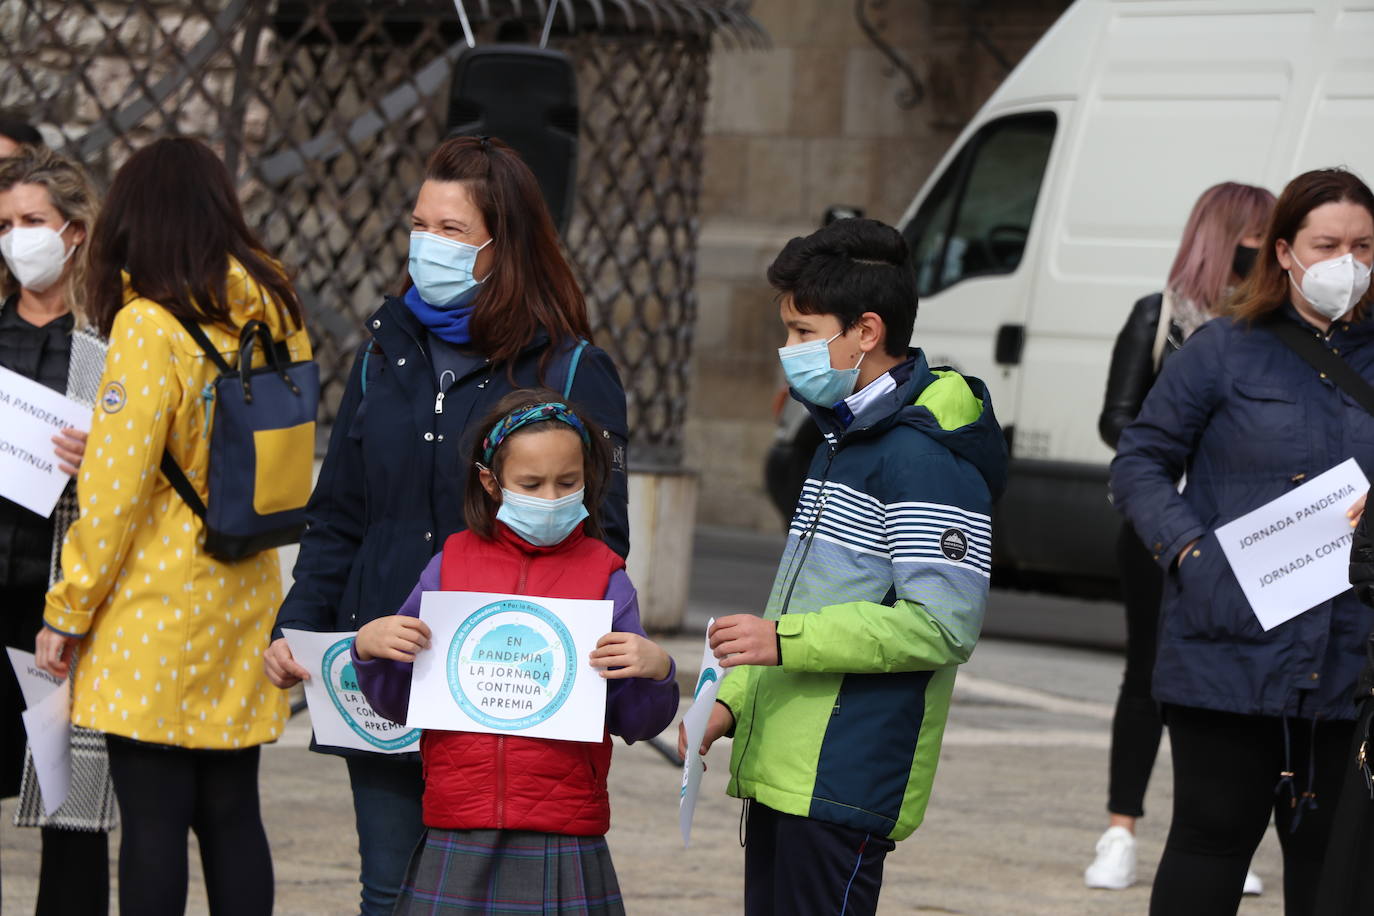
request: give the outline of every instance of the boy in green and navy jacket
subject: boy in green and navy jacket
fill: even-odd
[[[712,649],[732,673],[722,683],[701,752],[721,735],[734,734],[729,794],[747,800],[745,908],[746,914],[875,913],[884,855],[921,823],[930,794],[957,666],[968,659],[981,629],[991,563],[991,510],[1005,483],[1007,449],[986,390],[979,380],[928,367],[922,351],[908,348],[916,312],[915,278],[901,234],[877,221],[848,218],[788,244],[769,270],[790,344],[779,351],[794,396],[806,403],[826,439],[813,460],[764,616],[738,615],[718,619],[710,634]]]

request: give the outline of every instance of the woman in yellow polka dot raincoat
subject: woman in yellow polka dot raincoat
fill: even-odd
[[[293,361],[311,358],[293,288],[245,226],[228,174],[213,152],[195,140],[160,140],[134,155],[115,178],[106,211],[94,230],[91,270],[93,317],[110,338],[110,351],[78,484],[79,515],[61,554],[67,578],[49,592],[38,658],[57,674],[73,659],[72,720],[106,733],[123,826],[120,866],[120,908],[126,912],[180,912],[186,889],[186,830],[198,832],[211,902],[234,900],[234,913],[270,912],[272,894],[271,856],[257,811],[258,747],[280,736],[289,713],[285,695],[267,682],[261,659],[282,593],[277,553],[271,550],[231,564],[210,557],[201,547],[203,524],[158,470],[165,448],[205,499],[211,410],[202,393],[219,373],[176,318],[194,319],[231,364],[236,358],[238,328],[254,318],[268,324],[275,340],[286,341]]]

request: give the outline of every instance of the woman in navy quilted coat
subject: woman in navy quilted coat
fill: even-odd
[[[1352,694],[1374,615],[1348,590],[1267,630],[1260,624],[1219,546],[1216,530],[1352,457],[1374,476],[1374,416],[1274,333],[1286,324],[1310,333],[1368,382],[1374,382],[1374,324],[1369,315],[1369,276],[1374,254],[1374,196],[1359,178],[1341,169],[1308,172],[1290,182],[1275,207],[1256,266],[1226,316],[1207,323],[1166,365],[1135,423],[1124,430],[1111,472],[1112,497],[1166,573],[1154,689],[1170,729],[1175,785],[1173,820],[1152,892],[1151,914],[1235,914],[1248,862],[1274,814],[1284,854],[1286,914],[1310,914],[1355,715]],[[1358,495],[1345,494],[1353,512]]]

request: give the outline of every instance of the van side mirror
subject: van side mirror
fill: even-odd
[[[832,205],[826,209],[822,217],[821,226],[827,226],[838,220],[853,218],[861,218],[865,215],[863,208],[845,205]]]

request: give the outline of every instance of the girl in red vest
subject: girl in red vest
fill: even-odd
[[[605,736],[595,743],[464,732],[425,731],[420,744],[425,773],[423,811],[426,835],[410,864],[395,913],[465,912],[494,914],[520,912],[614,914],[625,912],[604,834],[610,825],[607,783],[613,733],[630,742],[654,737],[673,720],[679,700],[673,660],[642,632],[635,589],[624,572],[624,561],[602,542],[598,510],[612,467],[606,438],[550,391],[513,391],[482,424],[471,458],[479,474],[468,475],[464,511],[468,530],[450,536],[398,613],[362,626],[352,648],[359,685],[376,712],[401,724],[406,718],[414,654],[429,648],[430,630],[417,616],[424,590],[488,592],[571,599],[604,599],[614,601],[612,631],[601,638],[588,660],[608,680]]]

